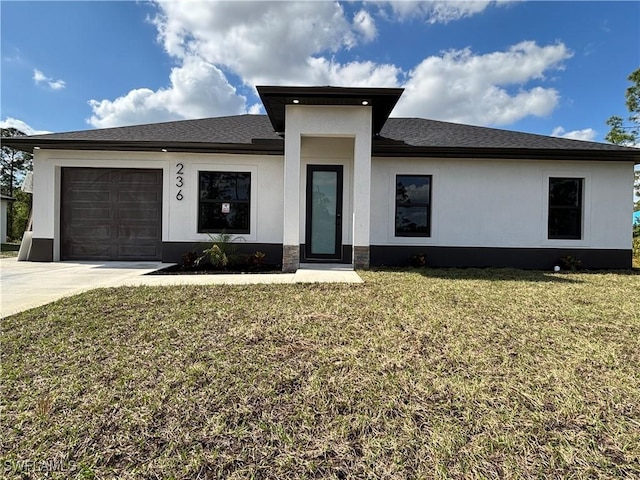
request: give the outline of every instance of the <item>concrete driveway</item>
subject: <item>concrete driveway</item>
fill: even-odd
[[[147,273],[173,265],[159,262],[19,262],[14,258],[0,259],[0,318],[52,302],[61,298],[97,288],[106,287],[151,285],[238,284],[285,283],[362,283],[363,281],[351,266],[331,264],[316,265],[302,264],[296,273],[191,275],[158,275],[148,276]]]
[[[63,297],[73,295],[96,288],[122,285],[142,275],[171,265],[158,262],[54,262],[50,263],[32,262],[19,262],[14,258],[0,259],[0,277],[1,317],[6,316],[49,303]]]

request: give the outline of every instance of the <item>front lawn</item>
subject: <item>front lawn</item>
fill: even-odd
[[[26,474],[31,478],[117,478],[122,479],[297,478],[640,478],[640,273],[554,274],[505,270],[364,271],[365,285],[297,285],[146,287],[97,290],[2,320],[2,420],[0,428],[0,460],[6,476]]]

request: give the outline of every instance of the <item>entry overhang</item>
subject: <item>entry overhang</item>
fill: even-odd
[[[339,106],[367,106],[372,108],[372,135],[378,135],[404,90],[403,88],[358,88],[325,86],[321,87],[305,87],[293,86],[289,87],[277,86],[260,86],[256,87],[275,131],[282,134],[285,130],[285,105]]]

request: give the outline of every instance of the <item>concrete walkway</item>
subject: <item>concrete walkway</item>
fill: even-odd
[[[158,262],[56,262],[50,263],[28,262],[17,262],[15,258],[0,259],[0,316],[6,316],[49,303],[64,297],[101,287],[134,286],[240,284],[291,283],[362,283],[362,280],[350,265],[326,264],[303,264],[296,273],[286,274],[226,274],[204,275],[145,275],[171,265]]]

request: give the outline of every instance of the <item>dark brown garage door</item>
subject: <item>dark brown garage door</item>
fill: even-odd
[[[63,168],[61,182],[61,260],[160,260],[162,240],[161,235],[162,213],[162,170],[137,169]]]

